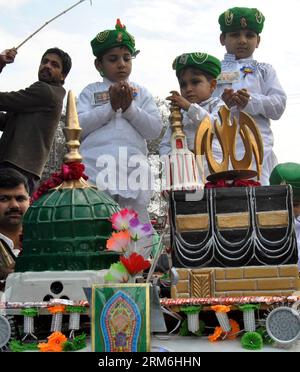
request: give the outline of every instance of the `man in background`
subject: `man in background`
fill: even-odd
[[[61,115],[63,100],[66,92],[63,86],[65,79],[71,68],[71,60],[70,56],[59,48],[51,48],[44,53],[41,60],[38,72],[38,76],[39,80],[25,89],[13,92],[0,92],[0,111],[5,111],[0,113],[0,131],[3,131],[0,141],[0,167],[8,167],[16,169],[26,177],[28,182],[30,195],[33,193],[39,181],[50,151]]]
[[[13,272],[15,258],[18,254],[20,250],[20,236],[22,233],[22,227],[23,217],[29,206],[29,191],[26,178],[20,173],[14,169],[10,168],[2,168],[0,171],[0,281],[5,279],[9,273]],[[0,283],[0,291],[1,289],[1,281]]]

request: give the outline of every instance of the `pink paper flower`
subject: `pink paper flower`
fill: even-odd
[[[133,210],[130,210],[126,208],[120,211],[115,213],[112,215],[110,221],[111,219],[113,229],[118,230],[124,230],[128,229],[130,221],[132,218],[136,218],[137,217],[137,213]]]

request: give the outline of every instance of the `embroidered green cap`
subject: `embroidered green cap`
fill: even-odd
[[[277,165],[272,171],[270,177],[270,185],[291,184],[293,191],[293,199],[300,202],[300,164],[298,163],[286,162],[288,163],[282,163]]]
[[[95,38],[91,41],[91,45],[94,56],[98,57],[102,55],[106,51],[112,48],[122,46],[126,46],[129,50],[132,55],[136,54],[137,52],[135,49],[135,40],[133,36],[127,31],[125,25],[122,25],[119,19],[118,19],[114,30],[106,30],[98,33]]]
[[[175,71],[176,69],[176,73],[177,77],[179,73],[183,68],[190,67],[194,67],[213,76],[214,78],[218,77],[221,71],[221,62],[217,58],[206,53],[194,52],[192,53],[185,53],[181,55],[176,57],[174,61],[172,66]]]
[[[254,8],[239,7],[235,7],[227,10],[219,16],[218,23],[219,21],[221,31],[226,33],[227,32],[232,32],[243,29],[248,29],[254,31],[258,34],[262,32],[264,24],[265,18],[264,16],[258,9]]]

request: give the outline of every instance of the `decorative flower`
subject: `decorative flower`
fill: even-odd
[[[211,309],[216,312],[221,313],[225,313],[229,312],[231,308],[230,306],[222,305],[214,305],[216,306],[211,306]]]
[[[67,340],[66,336],[64,335],[60,332],[53,332],[48,338],[48,342],[46,343],[39,343],[38,346],[41,352],[59,352],[63,351],[63,346],[64,344]]]
[[[44,194],[48,192],[48,190],[59,186],[62,182],[72,180],[79,180],[81,177],[86,180],[89,178],[84,174],[85,167],[84,164],[77,162],[72,162],[67,164],[62,164],[60,172],[56,172],[52,173],[49,179],[42,183],[39,187],[36,192],[34,192],[30,202],[33,202],[40,198]]]
[[[129,279],[129,274],[127,270],[124,265],[120,262],[119,262],[111,265],[110,268],[108,272],[104,277],[105,282],[108,283],[127,283]]]
[[[57,305],[53,306],[49,306],[48,308],[48,311],[52,314],[63,313],[65,310],[65,305]]]
[[[229,319],[229,322],[231,327],[231,331],[227,333],[227,337],[229,340],[233,340],[237,337],[239,332],[240,332],[240,328],[238,322],[232,319]]]
[[[48,338],[48,344],[51,345],[52,350],[55,351],[59,352],[63,350],[63,345],[67,340],[66,336],[60,332],[53,332]]]
[[[144,259],[144,257],[134,252],[128,258],[124,257],[125,256],[119,258],[122,263],[126,268],[130,275],[135,275],[140,272],[150,267],[150,263],[149,261]]]
[[[128,245],[129,245],[131,240],[131,236],[129,232],[126,230],[127,231],[122,231],[114,233],[113,233],[111,238],[107,240],[106,246],[108,250],[113,251],[125,253],[128,249]]]
[[[128,229],[131,235],[131,238],[135,241],[136,241],[144,237],[149,236],[152,234],[152,227],[150,223],[146,224],[142,224],[136,216],[129,221],[129,225]]]
[[[255,70],[256,69],[249,66],[243,66],[240,70],[244,75],[244,79],[246,76],[246,75],[254,73]]]
[[[108,250],[124,253],[124,256],[121,256],[119,264],[113,264],[104,278],[106,282],[110,282],[114,283],[119,282],[127,282],[130,280],[130,276],[134,276],[144,270],[150,268],[150,262],[144,259],[143,254],[145,255],[151,249],[151,245],[145,246],[141,243],[137,244],[139,240],[152,234],[152,228],[151,224],[142,224],[139,219],[137,213],[133,210],[127,208],[113,214],[110,219],[113,228],[120,231],[113,233],[110,239],[108,239],[106,246]]]
[[[112,215],[110,221],[111,219],[113,229],[118,230],[125,230],[129,228],[129,223],[132,218],[136,218],[137,217],[137,213],[133,210],[130,210],[126,208],[120,211],[115,213]]]
[[[244,334],[241,340],[242,347],[249,350],[258,350],[262,348],[263,346],[263,339],[261,335],[257,332],[248,332]]]
[[[218,341],[218,340],[221,336],[223,332],[222,328],[220,327],[216,327],[214,333],[212,335],[208,336],[208,338],[210,342],[214,342]]]
[[[40,343],[39,342],[38,347],[41,352],[51,352],[52,350],[51,351],[51,346],[47,343]]]

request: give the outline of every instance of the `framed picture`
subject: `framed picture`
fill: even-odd
[[[150,297],[149,284],[144,283],[140,284],[119,284],[94,285],[92,289],[92,351],[101,352],[146,352],[150,351]]]

